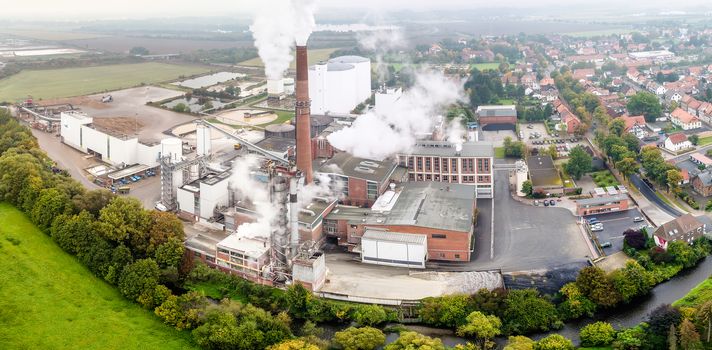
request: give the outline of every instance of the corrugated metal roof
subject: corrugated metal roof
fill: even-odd
[[[401,243],[405,243],[425,245],[427,239],[427,235],[417,234],[403,233],[383,231],[371,230],[367,230],[362,237],[362,239],[369,239],[381,241],[385,241]]]

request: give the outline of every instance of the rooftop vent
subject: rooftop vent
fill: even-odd
[[[362,166],[358,166],[354,168],[354,170],[361,173],[374,174],[375,172],[375,170],[371,168]]]
[[[359,163],[361,166],[370,167],[378,168],[379,166],[379,164],[375,162],[365,160],[367,161],[362,161]]]

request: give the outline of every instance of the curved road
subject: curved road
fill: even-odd
[[[639,176],[638,174],[633,174],[629,177],[631,181],[634,185],[648,200],[656,205],[661,209],[667,213],[675,217],[678,217],[684,215],[680,211],[674,208],[657,196],[654,189],[650,188]]]

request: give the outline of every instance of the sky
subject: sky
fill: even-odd
[[[259,6],[263,6],[267,3],[278,3],[285,0],[204,0],[200,1],[176,0],[128,0],[110,1],[88,0],[0,0],[1,16],[5,18],[18,19],[28,19],[28,15],[35,19],[53,19],[57,20],[137,18],[189,16],[201,16],[250,15]],[[599,4],[603,5],[619,3],[619,0],[599,0],[593,3],[589,0],[448,0],[320,0],[320,7],[324,9],[363,8],[373,10],[409,10],[422,11],[432,9],[451,9],[486,7],[527,7],[566,6]],[[706,0],[685,0],[681,2],[675,2],[676,6],[669,8],[671,3],[666,0],[627,0],[626,5],[637,3],[643,6],[656,6],[673,10],[682,5],[688,7],[700,4],[706,4]]]

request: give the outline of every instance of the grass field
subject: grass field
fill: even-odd
[[[709,136],[705,137],[700,137],[698,142],[698,146],[704,146],[709,144],[712,143],[712,136]]]
[[[318,49],[308,50],[308,62],[310,66],[317,63],[320,61],[324,61],[328,60],[330,56],[334,51],[338,50],[338,48],[328,48],[324,49]],[[263,67],[264,65],[263,61],[258,57],[238,63],[238,65],[251,66],[259,67]],[[295,69],[296,62],[293,60],[289,68]]]
[[[20,212],[8,204],[0,203],[0,264],[3,268],[0,278],[0,331],[0,341],[3,349],[197,349],[191,342],[189,333],[177,331],[163,324],[151,311],[145,310],[123,298],[116,289],[94,275],[73,257],[63,251],[47,236],[41,232]]]
[[[181,76],[186,76],[209,72],[207,68],[195,66],[177,65],[151,62],[147,63],[112,65],[91,67],[44,70],[27,70],[7,78],[0,80],[0,101],[14,102],[30,95],[37,99],[44,99],[76,96],[136,86],[142,83],[150,84],[177,79]]]
[[[77,40],[90,39],[104,37],[107,35],[80,32],[58,31],[41,30],[19,29],[2,29],[0,33],[13,35],[15,36],[40,40],[54,41]]]
[[[489,63],[479,63],[473,64],[469,67],[474,68],[476,68],[481,71],[483,70],[490,69],[495,70],[499,68],[499,63],[495,62],[491,62]]]
[[[604,171],[593,172],[590,174],[594,181],[597,187],[601,187],[614,186],[618,186],[619,184],[613,175],[607,170],[602,170]]]
[[[506,157],[505,148],[503,147],[496,147],[494,148],[495,158],[497,158],[502,159]]]
[[[712,274],[710,277],[699,284],[694,288],[684,297],[680,299],[673,303],[674,306],[681,307],[696,307],[708,300],[712,300]]]

